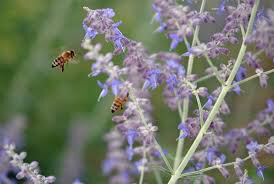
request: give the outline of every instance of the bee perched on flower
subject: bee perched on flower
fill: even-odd
[[[122,110],[123,109],[123,105],[128,101],[129,94],[128,92],[123,94],[122,93],[115,97],[112,104],[111,108],[111,112],[113,113],[119,110]]]

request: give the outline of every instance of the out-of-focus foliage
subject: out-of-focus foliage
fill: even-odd
[[[75,122],[81,121],[88,130],[83,140],[86,145],[77,147],[80,158],[79,160],[83,165],[79,175],[85,183],[105,183],[106,179],[99,168],[106,152],[106,145],[102,138],[104,133],[112,127],[110,108],[112,97],[105,98],[98,103],[97,98],[100,92],[95,80],[87,77],[90,72],[90,64],[82,59],[83,51],[80,46],[84,33],[82,26],[82,20],[86,13],[81,7],[88,6],[93,9],[110,7],[114,9],[117,14],[115,20],[122,20],[123,24],[119,28],[127,37],[143,42],[146,48],[151,52],[169,49],[169,41],[161,34],[153,33],[157,25],[150,24],[153,14],[151,7],[152,0],[121,0],[117,1],[105,0],[49,0],[45,1],[29,0],[1,0],[0,5],[0,106],[0,122],[5,122],[19,113],[26,117],[26,127],[24,133],[25,140],[23,146],[28,153],[27,160],[38,160],[44,174],[58,176],[62,176],[65,164],[63,159],[70,156],[66,152],[74,149],[70,139]],[[228,100],[232,108],[233,117],[226,117],[227,127],[235,126],[240,127],[255,117],[255,113],[264,107],[266,99],[272,96],[274,99],[274,79],[269,80],[269,88],[262,90],[255,80],[243,86],[244,96],[229,95]],[[171,112],[163,103],[161,95],[157,95],[157,89],[153,98],[154,114],[155,121],[159,127],[159,140],[173,155],[175,150],[176,128],[180,118],[175,112]],[[65,49],[75,49],[80,64],[67,66],[62,74],[58,69],[51,69],[51,62]],[[104,51],[112,50],[111,43],[104,45]],[[216,7],[216,1],[209,1],[208,7]],[[176,51],[183,53],[184,47],[179,46]],[[267,2],[264,7],[274,6],[273,2]],[[216,81],[209,81],[209,86],[213,86]],[[116,57],[115,62],[119,63],[122,58]],[[208,35],[203,35],[202,31],[201,39],[206,39]],[[248,173],[256,175],[255,170],[252,170]],[[271,171],[265,174],[270,176],[273,166]],[[195,68],[196,72],[202,69]],[[98,41],[103,41],[99,36]]]

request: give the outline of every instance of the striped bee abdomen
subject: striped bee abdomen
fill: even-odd
[[[53,68],[60,65],[60,63],[59,58],[56,58],[52,63],[52,68]]]
[[[121,109],[122,109],[122,107],[125,102],[124,100],[119,97],[116,97],[113,102],[111,108],[111,112],[113,113]]]

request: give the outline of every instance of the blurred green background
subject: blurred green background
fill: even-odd
[[[22,149],[28,152],[27,161],[35,160],[39,161],[43,175],[57,175],[57,183],[65,183],[58,178],[65,178],[62,174],[68,158],[72,158],[77,153],[81,156],[78,161],[82,164],[75,175],[86,183],[106,183],[106,177],[101,174],[101,163],[105,156],[106,150],[106,144],[103,140],[103,135],[110,130],[113,125],[109,109],[113,97],[109,95],[98,103],[97,98],[101,90],[96,84],[96,79],[87,77],[90,71],[90,62],[84,61],[82,57],[85,51],[80,46],[84,33],[82,27],[82,21],[86,14],[82,7],[87,6],[92,9],[111,7],[116,11],[115,21],[122,20],[123,24],[119,27],[124,35],[134,40],[143,42],[149,53],[165,50],[169,50],[169,42],[163,34],[153,33],[158,24],[151,24],[153,13],[151,9],[152,0],[49,0],[45,1],[29,0],[0,0],[0,108],[0,123],[8,122],[15,116],[19,114],[26,117],[26,127],[24,131],[24,141]],[[226,98],[232,108],[232,115],[225,117],[227,128],[236,127],[244,127],[246,123],[255,118],[255,114],[265,107],[265,101],[269,98],[274,98],[274,76],[272,75],[269,81],[269,86],[266,90],[260,88],[257,80],[252,81],[242,87],[244,92],[241,96],[231,94]],[[172,156],[175,152],[177,132],[177,125],[180,121],[178,115],[167,108],[162,101],[161,88],[153,92],[153,104],[155,108],[153,114],[156,123],[159,127],[158,139],[162,146],[168,149]],[[60,52],[69,49],[75,49],[80,64],[67,66],[62,74],[58,69],[51,69],[51,63]],[[218,23],[214,26],[206,26],[201,31],[201,40],[207,41],[209,34],[221,28],[222,23]],[[203,77],[203,69],[208,66],[198,59],[194,67],[196,72]],[[264,183],[274,183],[273,165],[265,171],[267,176]],[[212,79],[202,84],[208,86],[212,90],[216,85],[216,80]],[[217,7],[217,0],[208,2],[208,9],[213,12],[212,7]],[[254,179],[256,176],[254,167],[249,167],[249,173]],[[104,44],[104,51],[110,51],[112,48],[110,43]],[[265,58],[266,68],[274,68],[273,64]],[[264,8],[273,7],[274,3],[269,1],[264,4]],[[185,48],[181,46],[176,50],[182,54]],[[224,181],[219,173],[214,172],[218,177],[219,181]],[[246,154],[242,149],[237,156],[242,156]],[[233,48],[232,56],[237,54],[237,48]],[[122,58],[116,57],[115,62],[120,63]],[[145,176],[147,183],[154,183],[154,182]],[[259,139],[262,142],[267,142],[267,137]],[[222,60],[226,57],[216,61],[216,65],[220,64]],[[232,183],[232,178],[225,183]],[[104,42],[101,38],[95,41]],[[222,20],[223,16],[217,19]],[[260,183],[260,179],[255,180]]]

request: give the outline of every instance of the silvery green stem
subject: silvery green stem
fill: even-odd
[[[174,164],[174,170],[177,169],[178,166],[181,161],[182,157],[183,148],[184,144],[184,139],[180,139],[178,142],[177,146],[175,159]],[[183,100],[183,110],[182,117],[184,117],[180,120],[183,122],[187,119],[189,107],[189,99],[187,98]],[[194,57],[195,56],[191,55],[190,54],[188,62],[187,75],[190,75],[192,72]],[[193,47],[196,43],[198,39],[198,36],[200,28],[199,26],[196,26],[194,33],[193,42],[192,40],[192,45]],[[200,13],[204,11],[205,6],[206,2],[206,0],[203,0],[201,4],[200,11]],[[180,131],[180,137],[183,133],[183,131]]]
[[[259,77],[259,74],[255,74],[247,78],[240,81],[236,82],[231,85],[231,88],[233,88],[238,85],[242,84],[255,78]],[[272,69],[270,70],[267,71],[263,73],[267,75],[268,75],[274,72],[274,69]]]
[[[237,72],[241,64],[247,48],[245,44],[245,41],[248,35],[251,33],[254,21],[256,14],[260,1],[261,0],[256,0],[254,5],[252,9],[251,16],[249,21],[247,30],[240,49],[237,59],[234,65],[230,75],[224,86],[223,85],[222,90],[207,119],[196,138],[192,145],[188,151],[180,164],[171,177],[168,183],[169,184],[175,184],[180,177],[181,174],[183,170],[184,170],[190,159],[196,150],[200,143],[202,139],[204,134],[205,134],[211,123],[215,117],[227,93],[230,89],[231,84],[234,79]]]

